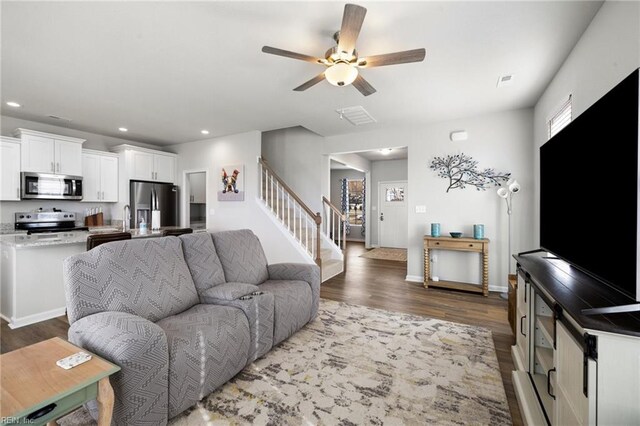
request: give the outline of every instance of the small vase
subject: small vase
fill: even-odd
[[[440,235],[440,223],[431,223],[431,236],[434,237],[439,237]]]
[[[484,225],[482,224],[474,224],[473,227],[473,234],[475,239],[483,239],[484,237]]]

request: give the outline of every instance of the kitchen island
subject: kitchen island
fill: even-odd
[[[63,280],[63,261],[68,257],[86,251],[87,236],[93,233],[115,232],[113,227],[103,227],[82,231],[47,233],[28,235],[24,234],[7,236],[0,236],[0,316],[9,323],[10,328],[16,328],[64,315],[66,311],[66,304]],[[131,230],[132,238],[140,238],[161,237],[163,229],[172,229],[177,227],[167,227],[159,230],[142,233],[137,229]]]

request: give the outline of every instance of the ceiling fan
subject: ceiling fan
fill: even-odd
[[[359,74],[359,69],[423,61],[426,53],[424,48],[366,57],[359,57],[355,47],[356,41],[360,32],[366,13],[366,8],[353,4],[346,4],[344,11],[341,29],[333,35],[337,45],[326,51],[324,59],[268,46],[262,47],[262,52],[286,57],[323,65],[327,67],[324,71],[312,79],[293,89],[295,91],[304,91],[325,79],[334,86],[346,86],[351,84],[366,97],[377,91]]]

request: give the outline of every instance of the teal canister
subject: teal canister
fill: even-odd
[[[440,223],[431,223],[431,236],[434,237],[439,237],[440,235]]]
[[[484,225],[482,224],[474,224],[473,227],[473,234],[475,239],[484,239]]]

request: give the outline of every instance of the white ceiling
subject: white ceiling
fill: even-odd
[[[386,126],[420,124],[503,110],[533,106],[600,6],[602,2],[360,2],[368,11],[357,46],[361,56],[425,47],[428,53],[425,62],[362,70],[362,74],[379,92],[365,98],[352,87],[337,88],[323,82],[304,92],[292,92],[293,88],[321,72],[322,66],[261,53],[263,44],[320,57],[333,43],[331,36],[340,26],[344,2],[7,2],[1,3],[2,114],[58,124],[45,116],[52,114],[72,119],[68,127],[119,137],[118,126],[130,128],[125,138],[159,144],[178,143],[252,130],[264,131],[300,125],[322,135],[335,135]],[[335,109],[362,104],[379,122],[357,127],[339,119]],[[499,75],[514,73],[514,85],[497,90],[496,86]],[[11,99],[21,103],[24,108],[10,109],[4,104]],[[210,136],[200,135],[201,128],[210,130]]]

